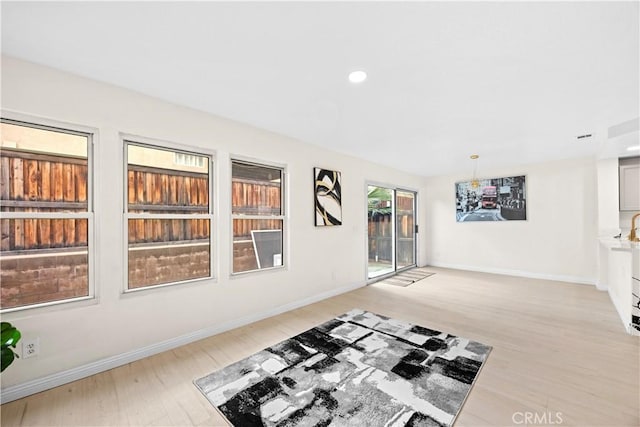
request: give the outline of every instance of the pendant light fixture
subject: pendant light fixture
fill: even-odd
[[[473,170],[473,174],[471,182],[471,186],[474,190],[478,188],[480,183],[477,177],[478,163],[479,154],[472,154],[470,157],[474,162]]]

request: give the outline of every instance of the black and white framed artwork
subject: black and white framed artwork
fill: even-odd
[[[342,225],[342,203],[341,176],[341,172],[320,168],[314,168],[314,178],[315,222],[315,226],[333,226]]]

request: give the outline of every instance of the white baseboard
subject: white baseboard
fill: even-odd
[[[608,286],[606,283],[599,281],[597,281],[596,284],[595,283],[597,289],[601,291],[606,291],[608,290]]]
[[[270,317],[289,311],[363,287],[367,283],[361,282],[334,289],[258,313],[228,321],[222,324],[209,327],[155,344],[77,367],[23,383],[3,388],[0,395],[0,403],[5,403],[56,387],[145,358],[166,351],[230,330]]]
[[[538,279],[557,281],[572,283],[591,285],[596,286],[596,279],[586,279],[582,277],[559,275],[547,274],[530,272],[526,271],[506,269],[489,268],[456,264],[440,263],[430,263],[429,266],[462,270],[496,274]]]

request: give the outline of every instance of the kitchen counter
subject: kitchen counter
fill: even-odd
[[[600,243],[609,249],[616,251],[622,251],[631,252],[633,248],[640,248],[640,242],[631,242],[626,238],[600,238]]]
[[[626,239],[611,238],[599,238],[600,256],[600,266],[597,287],[601,290],[607,290],[627,332],[634,335],[638,334],[640,311],[638,297],[640,293],[639,284],[640,280],[640,244]]]

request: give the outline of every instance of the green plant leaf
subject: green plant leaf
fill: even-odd
[[[4,347],[10,346],[15,347],[16,343],[21,339],[21,333],[17,329],[7,322],[3,322],[0,339],[0,343],[4,351]],[[5,327],[5,324],[9,326]]]
[[[4,371],[14,360],[17,355],[10,348],[2,346],[1,351],[1,367],[0,372]]]

